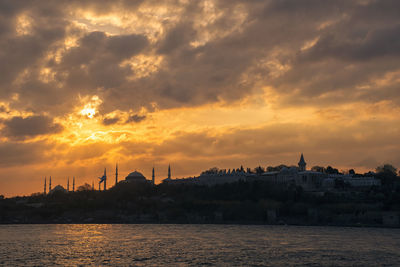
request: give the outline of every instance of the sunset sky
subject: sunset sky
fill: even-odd
[[[151,179],[151,168],[155,166],[157,183],[166,177],[169,162],[173,177],[193,176],[210,167],[228,168],[276,165],[281,163],[291,165],[298,163],[300,152],[304,153],[307,167],[332,165],[340,170],[354,169],[362,173],[386,162],[400,168],[400,1],[344,0],[259,1],[255,0],[157,1],[73,1],[69,0],[47,1],[0,0],[0,193],[6,196],[25,195],[43,191],[43,177],[52,175],[52,184],[66,186],[67,177],[75,176],[77,185],[96,182],[106,166],[113,185],[115,164],[119,163],[120,179],[136,169]]]

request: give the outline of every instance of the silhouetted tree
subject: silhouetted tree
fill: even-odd
[[[86,183],[85,184],[78,187],[77,190],[78,191],[87,191],[92,190],[92,186]]]
[[[215,167],[213,167],[207,170],[202,172],[202,174],[214,174],[219,172],[219,168]]]
[[[392,175],[396,176],[397,174],[397,170],[393,165],[389,164],[386,164],[379,166],[376,168],[376,172],[379,173],[390,173]]]
[[[254,170],[257,175],[260,175],[265,172],[265,169],[263,167],[259,166],[254,169]]]
[[[278,171],[280,171],[284,168],[290,168],[286,165],[282,164],[276,167]]]
[[[284,168],[290,168],[286,165],[282,164],[274,167],[270,166],[267,167],[267,170],[268,172],[277,171],[279,172],[280,171]]]
[[[277,171],[279,170],[275,167],[269,166],[266,168],[267,172],[269,172]]]
[[[355,175],[355,173],[354,169],[351,169],[348,171],[350,175]]]
[[[323,173],[324,171],[324,167],[318,166],[313,166],[311,169],[311,171],[319,172]]]
[[[334,168],[330,166],[328,166],[325,170],[326,173],[329,174],[339,174],[339,173],[338,169]]]
[[[393,166],[390,164],[383,164],[385,165],[378,166],[376,169],[377,174],[376,177],[381,180],[382,185],[392,187],[397,176],[397,169]]]

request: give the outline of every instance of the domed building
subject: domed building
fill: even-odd
[[[125,179],[126,182],[137,182],[142,183],[149,182],[142,173],[139,172],[135,170],[135,171],[130,173]]]
[[[48,192],[50,193],[48,194],[52,194],[58,192],[67,193],[67,191],[63,186],[59,185],[56,186]]]

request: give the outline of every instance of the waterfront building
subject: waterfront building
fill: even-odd
[[[249,181],[260,180],[280,184],[299,186],[305,191],[326,191],[334,189],[337,181],[342,181],[352,187],[361,187],[380,186],[380,180],[379,180],[372,176],[368,177],[354,177],[350,175],[336,174],[328,174],[324,172],[314,171],[306,169],[306,164],[303,153],[301,153],[298,167],[293,166],[289,167],[283,167],[278,170],[270,171],[259,173],[244,172],[243,168],[223,170],[213,169],[203,172],[200,176],[180,179],[171,179],[170,176],[162,181],[165,183],[176,184],[186,183],[212,186],[218,184],[231,183],[241,181]]]

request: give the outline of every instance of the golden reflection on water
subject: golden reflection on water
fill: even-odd
[[[104,236],[104,232],[106,232],[111,229],[112,229],[113,225],[109,224],[83,224],[77,225],[79,224],[74,224],[72,225],[58,225],[57,230],[59,229],[61,231],[65,231],[67,235],[79,235],[85,237],[96,238],[100,238]]]

